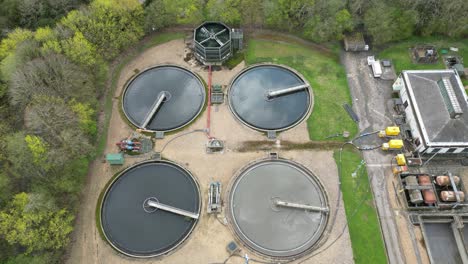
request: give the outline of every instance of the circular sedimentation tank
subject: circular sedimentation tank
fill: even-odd
[[[261,131],[282,131],[294,127],[306,118],[312,109],[313,102],[313,98],[310,86],[304,78],[298,73],[292,69],[281,65],[265,64],[252,66],[240,72],[233,80],[230,85],[229,92],[229,105],[232,112],[242,123],[254,129]]]
[[[101,217],[101,228],[106,238],[113,248],[128,256],[142,258],[153,257],[169,253],[186,240],[196,225],[200,213],[201,203],[198,183],[189,171],[174,163],[167,161],[152,160],[140,163],[125,170],[114,179],[104,194],[100,209]]]
[[[327,195],[318,178],[300,164],[282,159],[267,159],[252,163],[241,170],[232,181],[228,195],[228,206],[227,215],[233,231],[238,239],[245,245],[262,256],[279,260],[297,258],[312,251],[319,245],[328,221],[329,212]]]
[[[146,69],[130,80],[123,94],[123,111],[128,120],[135,126],[146,130],[157,131],[172,131],[183,127],[188,124],[198,116],[202,110],[205,102],[206,94],[204,84],[196,74],[182,67],[171,65],[161,65]]]

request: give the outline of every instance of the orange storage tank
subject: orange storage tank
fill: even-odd
[[[442,176],[438,176],[436,177],[436,181],[437,185],[442,186],[447,186],[451,185],[450,179],[449,176],[443,175]],[[460,182],[460,178],[457,176],[453,176],[454,181],[457,186],[458,186],[459,182]]]
[[[445,202],[456,202],[457,200],[456,195],[454,191],[442,191],[440,195],[441,200]],[[465,197],[465,196],[464,192],[460,191],[458,191],[459,197],[460,197],[460,201],[464,201]]]
[[[434,191],[431,189],[425,189],[427,190],[422,190],[423,197],[426,204],[435,204],[436,202],[436,197]],[[417,177],[420,185],[431,185],[431,181],[430,176],[426,175],[422,175]]]

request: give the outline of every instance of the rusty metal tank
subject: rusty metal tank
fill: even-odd
[[[421,191],[416,189],[412,189],[414,190],[408,190],[409,195],[410,199],[410,202],[414,204],[419,204],[424,202]],[[409,176],[405,178],[406,185],[409,186],[409,185],[413,186],[417,186],[419,185],[416,176]]]
[[[426,204],[435,204],[436,202],[436,197],[434,192],[433,189],[425,189],[427,190],[422,190],[423,197]],[[426,175],[422,175],[417,177],[420,185],[424,186],[425,185],[432,185],[431,182],[430,176]]]
[[[457,201],[456,194],[454,191],[443,191],[440,193],[440,197],[442,201],[447,202],[455,202]],[[461,201],[464,201],[465,197],[465,196],[464,192],[460,191],[458,191],[459,196]]]
[[[450,186],[451,184],[450,177],[445,175],[441,175],[443,176],[436,176],[436,178],[435,180],[437,185],[442,186]],[[460,178],[457,176],[453,176],[454,181],[457,186],[458,186],[460,182]]]

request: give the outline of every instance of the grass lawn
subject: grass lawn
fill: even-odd
[[[350,94],[347,84],[345,72],[336,55],[324,54],[299,44],[287,43],[256,39],[249,40],[245,58],[248,64],[264,62],[270,62],[288,65],[300,72],[311,84],[314,94],[314,110],[308,121],[309,136],[313,140],[323,140],[327,136],[347,130],[351,132],[351,137],[357,133],[357,127],[342,107],[342,103],[351,103]],[[374,207],[373,198],[368,179],[366,169],[364,165],[357,171],[357,177],[352,179],[351,175],[361,163],[362,158],[358,152],[349,150],[342,153],[342,190],[349,227],[355,263],[386,263],[387,260],[376,211]],[[337,165],[339,160],[339,152],[334,155]]]
[[[373,201],[373,196],[370,189],[368,177],[365,165],[361,165],[362,157],[357,151],[351,150],[344,150],[342,154],[341,179],[341,187],[352,245],[355,263],[357,264],[378,263],[387,263],[386,255],[376,211]],[[335,160],[339,167],[339,151],[336,151],[334,155]],[[355,178],[351,175],[356,172]]]
[[[324,140],[327,136],[345,131],[350,131],[351,137],[357,133],[357,126],[348,115],[342,106],[343,102],[351,104],[351,98],[347,83],[345,71],[339,61],[338,56],[325,55],[319,51],[317,51],[299,44],[295,44],[258,39],[251,39],[248,43],[247,49],[245,53],[245,59],[247,64],[266,62],[282,64],[292,67],[303,75],[311,85],[314,95],[314,106],[313,111],[307,122],[310,139],[315,140]]]
[[[392,44],[387,48],[382,50],[378,55],[378,59],[386,59],[388,58],[393,60],[397,73],[399,73],[403,70],[412,70],[435,69],[445,69],[445,66],[443,62],[441,51],[443,49],[447,49],[450,47],[456,47],[460,50],[456,54],[463,57],[466,65],[468,62],[468,39],[452,39],[442,36],[435,36],[431,37],[414,37],[404,41]],[[434,64],[416,64],[412,63],[409,52],[409,48],[418,44],[430,44],[435,45],[438,51],[439,55],[438,63]]]

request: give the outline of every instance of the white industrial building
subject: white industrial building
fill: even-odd
[[[403,132],[412,137],[415,147],[415,151],[420,154],[424,154],[433,155],[438,154],[451,155],[455,154],[468,156],[468,98],[460,78],[455,70],[404,70],[393,85],[394,91],[398,91],[401,99],[406,117],[406,126]]]

